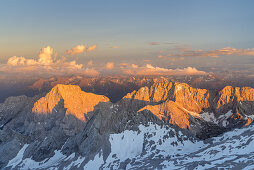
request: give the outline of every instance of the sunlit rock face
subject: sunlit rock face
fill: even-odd
[[[210,107],[209,99],[210,95],[208,90],[202,89],[193,88],[188,85],[184,83],[163,82],[163,83],[159,82],[153,84],[150,88],[146,87],[142,87],[137,91],[127,94],[124,98],[138,101],[146,101],[147,105],[142,108],[137,112],[140,112],[146,110],[150,111],[156,116],[160,119],[170,123],[178,126],[181,128],[190,128],[190,115],[195,118],[199,118],[199,114],[201,111]]]
[[[238,87],[226,86],[219,92],[217,97],[214,99],[216,103],[214,104],[215,110],[218,113],[226,113],[230,110],[233,110],[234,114],[232,114],[230,118],[236,123],[241,122],[245,122],[245,125],[249,125],[253,120],[254,118],[253,114],[254,104],[254,89],[249,87]],[[228,123],[229,126],[233,124]]]
[[[179,167],[183,166],[176,161],[180,159],[184,160],[187,154],[190,159],[193,157],[199,159],[197,152],[203,153],[207,149],[212,148],[217,144],[221,148],[221,143],[215,141],[212,145],[202,140],[211,140],[227,131],[240,127],[248,128],[252,124],[254,107],[253,100],[253,89],[249,88],[226,87],[220,91],[193,88],[187,84],[174,82],[156,82],[151,87],[146,86],[127,94],[119,102],[111,103],[107,97],[81,91],[80,87],[73,85],[56,85],[48,94],[41,94],[32,98],[24,96],[8,98],[4,103],[0,104],[0,156],[0,169],[4,167],[11,168],[26,168],[33,164],[35,169],[42,167],[47,168],[72,169],[95,169],[97,164],[100,168],[127,169],[128,165],[138,169],[150,164],[147,168],[160,169],[169,162]],[[196,165],[190,161],[185,163],[184,167]],[[157,153],[159,160],[153,161]],[[162,164],[157,164],[162,160],[166,161]],[[91,160],[99,160],[99,162],[94,162]],[[245,135],[240,133],[241,137]],[[194,149],[189,152],[188,149]]]
[[[131,106],[138,109],[138,113],[148,111],[152,113],[161,120],[177,126],[181,128],[192,130],[195,134],[202,129],[206,132],[207,127],[214,126],[220,130],[215,132],[215,135],[220,133],[225,128],[231,128],[236,126],[245,126],[250,124],[254,118],[252,114],[254,107],[254,89],[247,87],[243,87],[243,88],[227,86],[220,91],[211,91],[203,89],[194,88],[185,83],[171,82],[159,82],[154,84],[150,87],[143,87],[138,90],[128,94],[123,98],[128,100],[132,103]]]
[[[254,101],[254,89],[249,87],[241,87],[243,88],[238,87],[226,86],[219,92],[219,99],[217,103],[217,108],[219,108],[224,105],[232,103],[235,101],[239,102],[242,101]]]
[[[126,99],[130,99],[144,101],[158,103],[166,100],[166,99],[171,97],[171,93],[173,89],[173,83],[171,82],[166,82],[164,83],[154,83],[150,88],[146,86],[145,87],[141,87],[139,90],[135,91],[131,92],[133,93],[129,93],[123,98]]]
[[[199,113],[204,109],[206,109],[210,107],[209,98],[210,98],[210,94],[208,90],[204,89],[193,88],[188,85],[184,83],[175,83],[175,87],[173,99],[175,102],[176,103],[189,111],[197,113]]]
[[[109,100],[108,98],[102,95],[98,95],[91,93],[87,93],[81,90],[79,86],[71,85],[63,85],[59,84],[54,87],[45,97],[43,97],[37,101],[32,109],[33,113],[46,114],[50,114],[58,103],[62,99],[64,103],[64,108],[66,108],[66,114],[70,114],[75,116],[77,118],[84,121],[86,120],[84,114],[86,114],[94,110],[94,106],[95,106],[101,102],[108,102]]]

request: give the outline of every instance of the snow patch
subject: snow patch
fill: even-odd
[[[29,145],[27,144],[25,144],[20,150],[16,156],[17,157],[15,157],[11,160],[9,161],[7,166],[5,167],[9,167],[13,168],[17,166],[19,164],[20,164],[23,158],[23,155],[26,149]]]
[[[116,154],[119,159],[124,160],[127,158],[132,158],[141,153],[144,139],[144,137],[141,133],[139,136],[137,131],[125,130],[125,131],[119,134],[111,134],[109,140],[111,144],[111,152],[115,154]]]
[[[99,169],[103,163],[104,163],[102,154],[100,153],[98,153],[94,158],[94,159],[89,161],[84,167],[84,169],[91,170]]]
[[[201,114],[200,113],[200,118],[201,118],[206,121],[208,122],[212,122],[213,123],[218,124],[218,122],[215,117],[214,114],[214,113],[205,112]]]

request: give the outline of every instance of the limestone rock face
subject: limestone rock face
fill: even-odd
[[[7,160],[13,157],[24,143],[29,143],[29,145],[24,153],[24,157],[31,158],[37,161],[41,161],[54,155],[54,150],[59,150],[68,139],[83,131],[87,123],[98,109],[96,107],[101,103],[110,104],[109,99],[105,96],[88,93],[81,91],[80,87],[72,85],[56,85],[50,92],[45,95],[42,94],[34,97],[21,96],[8,98],[5,102],[0,104],[0,148],[9,148],[13,151],[7,153],[4,149],[0,149],[0,155],[6,154],[4,157],[0,158],[0,170],[2,165],[6,163]],[[16,147],[17,149],[11,149]]]
[[[114,149],[112,145],[112,134],[119,134],[125,131],[125,133],[118,139],[126,141],[123,145],[136,140],[135,134],[139,134],[142,136],[138,140],[141,155],[151,152],[145,147],[155,145],[159,147],[166,148],[171,145],[175,147],[183,142],[183,140],[204,139],[219,135],[226,131],[239,127],[251,125],[254,118],[254,89],[246,87],[241,88],[228,86],[220,91],[216,91],[194,88],[184,83],[170,82],[158,82],[149,87],[143,87],[138,90],[128,94],[120,101],[116,103],[111,103],[107,97],[90,93],[83,92],[78,86],[70,85],[56,85],[50,92],[45,95],[42,94],[31,98],[24,96],[10,98],[0,105],[0,156],[0,169],[7,166],[9,160],[14,158],[20,150],[24,149],[22,160],[28,164],[27,159],[35,161],[39,164],[56,157],[60,156],[59,166],[53,168],[63,169],[69,165],[74,169],[82,168],[99,154],[105,159],[114,160],[115,156],[111,154]],[[141,130],[145,130],[149,125],[156,124],[156,128],[151,134],[149,128],[145,132]],[[164,140],[173,137],[175,141],[167,142],[161,146]],[[131,157],[118,169],[127,169],[124,165],[131,161]],[[118,145],[120,152],[122,152],[122,145],[115,141],[114,145]],[[155,136],[159,128],[164,126],[167,127]],[[143,140],[147,138],[152,138],[158,140],[157,142]],[[17,169],[24,166],[20,163],[13,167]],[[78,161],[74,164],[68,159]],[[155,155],[151,154],[151,160],[153,160]],[[185,137],[179,138],[183,133]],[[165,133],[164,137],[159,134]],[[172,133],[172,128],[176,133]],[[63,153],[64,158],[60,157]],[[172,158],[166,157],[167,160]],[[136,145],[136,143],[129,146]]]
[[[86,120],[84,114],[86,114],[89,112],[93,111],[95,106],[100,102],[108,102],[109,100],[108,98],[102,95],[98,95],[91,93],[87,93],[81,90],[79,86],[71,85],[63,85],[59,84],[54,87],[45,97],[43,97],[37,101],[32,109],[33,113],[46,114],[50,114],[61,99],[64,101],[64,108],[66,108],[66,114],[70,114],[83,121],[85,121]]]
[[[134,100],[147,102],[148,104],[139,110],[138,112],[145,110],[149,110],[160,119],[183,128],[190,128],[190,115],[199,118],[199,114],[201,111],[210,107],[209,99],[210,95],[208,90],[202,89],[193,88],[188,85],[184,83],[162,82],[158,82],[149,87],[143,87],[137,91],[128,94],[123,98]]]
[[[175,83],[175,87],[174,94],[173,98],[174,98],[176,103],[186,109],[192,112],[200,113],[203,109],[206,109],[210,107],[209,99],[210,95],[208,90],[204,89],[193,88],[188,85],[184,83]]]
[[[149,102],[158,103],[166,100],[166,99],[171,97],[171,96],[170,92],[172,91],[173,83],[171,82],[160,83],[158,82],[159,83],[154,83],[150,88],[146,86],[141,88],[137,91],[133,91],[132,93],[128,93],[123,99],[128,99],[144,101]]]
[[[128,94],[123,99],[129,99],[130,105],[132,107],[138,108],[138,112],[142,112],[146,110],[151,112],[160,119],[164,121],[177,126],[181,128],[193,130],[195,134],[201,129],[206,129],[206,127],[215,126],[213,125],[223,128],[231,128],[237,125],[242,126],[250,124],[254,118],[252,114],[254,109],[254,89],[247,87],[241,87],[243,88],[227,86],[220,91],[211,91],[203,89],[194,88],[185,83],[171,82],[158,82],[153,84],[150,88],[146,87],[143,87],[138,90]]]
[[[190,117],[188,112],[184,110],[173,101],[169,100],[167,100],[167,101],[157,105],[148,105],[138,111],[141,112],[147,110],[151,112],[161,120],[163,120],[169,123],[177,126],[184,129],[190,128]]]

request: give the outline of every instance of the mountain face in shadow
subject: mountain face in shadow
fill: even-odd
[[[50,168],[65,169],[140,169],[169,168],[174,166],[180,168],[189,167],[196,168],[206,156],[217,155],[218,159],[224,160],[225,155],[217,154],[223,144],[217,141],[221,141],[226,144],[232,141],[237,141],[236,136],[243,136],[244,140],[238,141],[244,143],[244,147],[250,147],[254,142],[249,132],[254,130],[252,125],[254,105],[254,89],[246,87],[241,88],[228,86],[219,91],[194,88],[185,83],[169,82],[156,82],[150,86],[145,86],[126,95],[118,102],[112,103],[106,96],[83,92],[79,86],[58,84],[47,93],[31,97],[22,96],[16,97],[9,97],[5,102],[0,104],[0,155],[4,155],[0,159],[0,167],[4,169],[46,169]],[[245,159],[247,163],[251,158],[253,149],[248,150],[248,155],[241,152],[242,147],[231,145],[224,145],[226,150],[231,147],[230,152],[238,153],[239,158]],[[224,163],[216,164],[214,159],[209,162],[203,162],[203,165],[224,166]],[[242,163],[240,167],[246,167],[254,162],[246,164]],[[198,158],[206,149],[207,151],[200,160]],[[231,136],[226,140],[223,135]],[[236,128],[241,128],[244,130],[233,130]],[[182,164],[175,160],[182,160]]]

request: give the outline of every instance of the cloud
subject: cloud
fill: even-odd
[[[169,45],[178,44],[174,42],[150,42],[147,44],[152,45],[166,45],[164,44]]]
[[[106,69],[111,70],[114,68],[114,63],[112,62],[107,62],[106,65]]]
[[[169,57],[210,57],[217,58],[221,56],[254,56],[254,48],[244,49],[239,49],[230,47],[226,47],[224,48],[220,48],[222,49],[203,51],[205,50],[192,50],[189,48],[181,48],[173,49],[177,52],[173,52],[169,54],[166,55]]]
[[[88,62],[88,66],[93,66],[93,61],[91,60]]]
[[[49,46],[46,47],[41,49],[39,56],[39,57],[38,61],[37,61],[33,59],[27,59],[23,57],[20,57],[14,56],[8,59],[7,64],[13,66],[23,66],[40,65],[49,65],[53,64],[52,53],[53,55],[53,48],[52,48]]]
[[[10,58],[9,58],[7,62],[7,64],[12,66],[25,65],[33,65],[37,64],[37,61],[36,61],[32,59],[27,59],[23,57],[20,57],[14,56]]]
[[[112,46],[113,50],[114,49],[120,48],[117,46]]]
[[[129,63],[121,63],[119,64],[120,68],[127,68],[129,65]]]
[[[97,45],[95,44],[89,47],[84,46],[86,45],[78,45],[74,47],[69,50],[66,50],[66,53],[70,55],[73,55],[80,54],[86,51],[86,52],[90,52],[96,49],[97,47]]]
[[[49,65],[53,63],[52,55],[53,53],[53,48],[52,48],[49,46],[46,47],[41,49],[39,56],[39,60],[38,61],[40,64]]]
[[[81,74],[93,77],[94,76],[98,76],[100,73],[96,70],[92,68],[90,69],[91,68],[86,68],[85,70],[81,72]]]
[[[130,65],[133,67],[131,68],[138,68],[138,65],[134,64]]]
[[[52,57],[57,58],[53,56],[53,51],[55,50],[49,46],[46,47],[41,49],[37,60],[35,59],[29,59],[29,58],[13,56],[8,59],[7,63],[0,66],[0,71],[11,73],[23,73],[25,72],[38,73],[42,74],[47,73],[53,74],[54,73],[63,73],[77,71],[82,69],[83,65],[82,64],[78,64],[75,60],[71,61],[66,61],[67,59],[63,56],[59,59],[53,59]]]
[[[147,44],[152,45],[160,45],[160,43],[158,42],[150,42]]]
[[[91,46],[89,47],[88,47],[86,51],[89,52],[90,52],[96,49],[97,47],[97,45],[95,44]]]
[[[84,52],[86,48],[86,46],[84,45],[78,45],[74,47],[69,50],[66,51],[67,54],[72,55],[80,54]]]
[[[166,56],[160,55],[156,57],[160,58],[164,58]]]
[[[151,62],[153,60],[142,60],[145,62]]]
[[[155,67],[150,64],[146,64],[145,66],[141,67],[140,67],[137,65],[132,64],[132,68],[126,69],[122,69],[122,72],[126,74],[141,75],[203,75],[207,74],[206,72],[195,69],[197,68],[189,67],[181,69],[168,69],[159,67]]]

